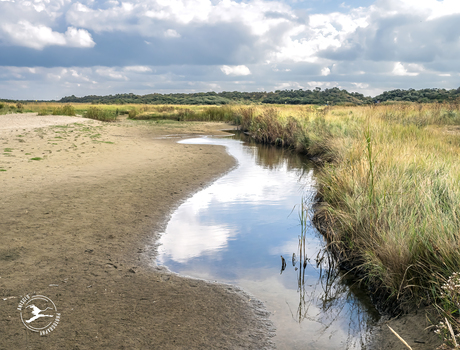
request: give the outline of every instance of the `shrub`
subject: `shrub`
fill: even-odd
[[[75,108],[71,105],[63,105],[65,106],[53,108],[52,115],[61,115],[74,116],[76,115],[75,110]]]
[[[41,108],[38,113],[39,116],[49,115],[50,113],[47,109],[43,108]]]
[[[171,106],[166,106],[167,105],[163,106],[159,106],[154,108],[159,112],[173,112],[175,111],[175,107]]]
[[[97,120],[111,122],[111,121],[115,121],[117,118],[117,116],[109,111],[108,110],[104,110],[96,107],[90,107],[85,114],[84,117]]]
[[[76,116],[75,109],[72,105],[64,105],[62,109],[63,113],[63,115],[72,116]]]
[[[138,112],[137,114],[137,110],[133,109],[132,111],[131,109],[128,113],[128,118],[133,119],[137,116]]]
[[[180,121],[195,120],[196,114],[193,110],[187,108],[185,109],[180,109],[177,113],[177,119]]]

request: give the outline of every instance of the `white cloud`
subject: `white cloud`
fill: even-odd
[[[431,20],[445,16],[460,13],[460,2],[456,0],[403,0],[405,1],[397,0],[385,0],[378,2],[380,8],[387,10],[390,14],[405,13],[412,13],[412,14],[425,16],[427,20]]]
[[[297,25],[292,31],[291,35],[285,38],[283,45],[278,51],[273,53],[272,60],[277,61],[310,62],[318,62],[317,55],[319,51],[331,48],[340,48],[346,40],[347,36],[353,33],[358,29],[367,27],[369,24],[369,14],[362,9],[353,10],[348,14],[337,13],[325,14],[316,14],[309,16],[308,26],[304,25]]]
[[[6,34],[8,39],[13,43],[19,46],[24,46],[40,50],[47,46],[57,45],[59,46],[80,47],[82,48],[93,47],[95,44],[89,32],[83,29],[77,29],[73,27],[69,27],[65,33],[54,32],[51,28],[43,25],[35,25],[27,21],[20,21],[16,23],[3,23],[1,26],[2,31]]]
[[[173,29],[170,29],[166,30],[164,34],[166,36],[164,37],[176,38],[180,38],[181,36],[178,32]]]
[[[41,25],[35,26],[27,21],[19,21],[17,24],[7,23],[1,25],[3,31],[7,33],[15,44],[42,50],[45,46],[52,45],[65,45],[66,41],[64,35],[60,33],[52,31],[51,28]]]
[[[119,71],[117,69],[113,68],[101,67],[103,68],[97,68],[95,72],[99,75],[103,77],[104,77],[117,80],[129,80],[127,76],[123,74]]]
[[[297,82],[284,82],[279,84],[278,83],[275,87],[275,90],[296,89],[304,89],[304,86],[301,84]]]
[[[152,72],[152,70],[150,67],[144,66],[128,66],[124,67],[125,72],[126,71],[135,72],[139,73]]]
[[[360,89],[360,90],[364,90],[368,88],[369,88],[369,84],[365,83],[350,83],[354,86]]]
[[[329,82],[315,81],[311,81],[307,83],[307,84],[309,88],[314,88],[318,87],[323,88],[330,88],[334,87],[343,88],[336,82]]]
[[[179,32],[177,28],[191,25],[196,26],[236,23],[240,24],[250,29],[250,34],[260,37],[274,30],[283,24],[293,27],[297,27],[293,23],[298,19],[293,11],[288,5],[275,1],[254,0],[246,2],[240,2],[229,0],[216,1],[204,0],[173,0],[169,1],[161,0],[141,0],[132,3],[128,2],[116,3],[106,8],[97,8],[96,3],[92,6],[88,4],[74,3],[66,14],[67,21],[72,25],[100,32],[125,31],[153,37],[158,36],[177,37]],[[261,39],[270,40],[270,36]],[[164,28],[162,24],[166,25],[170,28]],[[279,14],[275,16],[266,14]]]
[[[415,76],[419,75],[419,72],[409,72],[404,65],[400,62],[396,62],[394,68],[392,72],[394,75],[401,76]],[[412,68],[419,69],[418,65],[412,65]]]
[[[78,29],[73,27],[69,27],[66,32],[65,34],[66,42],[66,46],[75,47],[87,48],[94,47],[95,43],[92,38],[89,32],[83,29]]]
[[[251,72],[248,67],[244,66],[246,65],[230,66],[225,65],[220,68],[223,73],[227,75],[242,76],[250,75],[252,73]]]

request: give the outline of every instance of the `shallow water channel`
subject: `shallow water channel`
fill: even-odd
[[[159,242],[157,262],[174,272],[188,276],[237,285],[264,302],[276,327],[276,335],[273,340],[278,349],[364,349],[378,317],[365,295],[336,270],[325,249],[325,241],[308,219],[303,226],[300,219],[302,203],[311,204],[316,192],[313,167],[306,159],[297,154],[279,148],[255,144],[242,133],[231,137],[205,137],[184,140],[180,143],[224,145],[230,155],[238,159],[237,167],[183,203],[173,214]]]

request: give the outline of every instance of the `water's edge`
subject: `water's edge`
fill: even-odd
[[[260,314],[262,323],[269,321],[269,317],[270,313],[261,301],[257,300],[255,304],[251,306],[257,312],[263,312]],[[198,274],[199,277],[186,275],[188,273],[178,272],[180,273],[174,272],[169,268],[163,267],[156,267],[159,269],[163,269],[163,270],[176,275],[203,281],[209,281],[209,278],[199,278],[203,275]],[[255,300],[254,296],[250,293],[247,292],[240,287],[236,289],[239,293],[242,293],[243,297],[248,297],[252,300]],[[265,323],[267,330],[271,336],[275,335],[274,334],[273,322],[268,322],[270,323]],[[224,288],[235,288],[235,284],[229,284],[220,282],[219,284]],[[220,179],[234,170],[239,166],[234,166],[219,178]],[[209,282],[212,283],[217,283],[215,282]],[[211,279],[214,280],[214,278]]]
[[[202,183],[191,191],[187,193],[185,197],[179,200],[169,208],[169,212],[156,226],[153,236],[146,240],[142,240],[144,247],[142,254],[143,266],[148,269],[152,269],[164,276],[176,276],[181,279],[197,281],[199,283],[216,286],[227,293],[238,296],[246,305],[247,310],[251,311],[255,319],[261,326],[254,330],[250,333],[258,334],[257,339],[260,346],[256,350],[274,350],[276,347],[272,339],[276,334],[276,328],[270,318],[271,314],[266,308],[264,303],[249,292],[238,286],[226,283],[218,282],[181,274],[170,270],[167,266],[157,265],[158,247],[158,242],[172,215],[182,204],[199,192],[210,186],[216,181],[238,168],[238,161],[225,150],[228,157],[233,158],[234,164],[218,175]],[[200,137],[216,137],[216,135],[200,135],[192,134],[188,135],[180,134],[175,135],[166,135],[158,139],[176,139],[176,142],[186,139]],[[228,135],[223,135],[223,137],[229,137],[235,130],[221,130],[230,134]],[[259,336],[262,332],[266,336]],[[224,148],[226,146],[216,146]]]

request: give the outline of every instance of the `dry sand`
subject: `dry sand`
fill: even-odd
[[[271,348],[272,326],[261,303],[235,287],[181,277],[154,266],[155,251],[145,248],[154,243],[154,236],[162,230],[170,214],[183,200],[233,167],[235,162],[222,147],[178,144],[174,138],[158,138],[170,134],[216,134],[229,125],[213,123],[156,123],[124,121],[110,124],[75,117],[43,116],[29,115],[0,115],[0,349],[258,349]],[[44,337],[27,329],[22,323],[17,309],[21,296],[39,294],[51,298],[62,317],[55,330]]]

